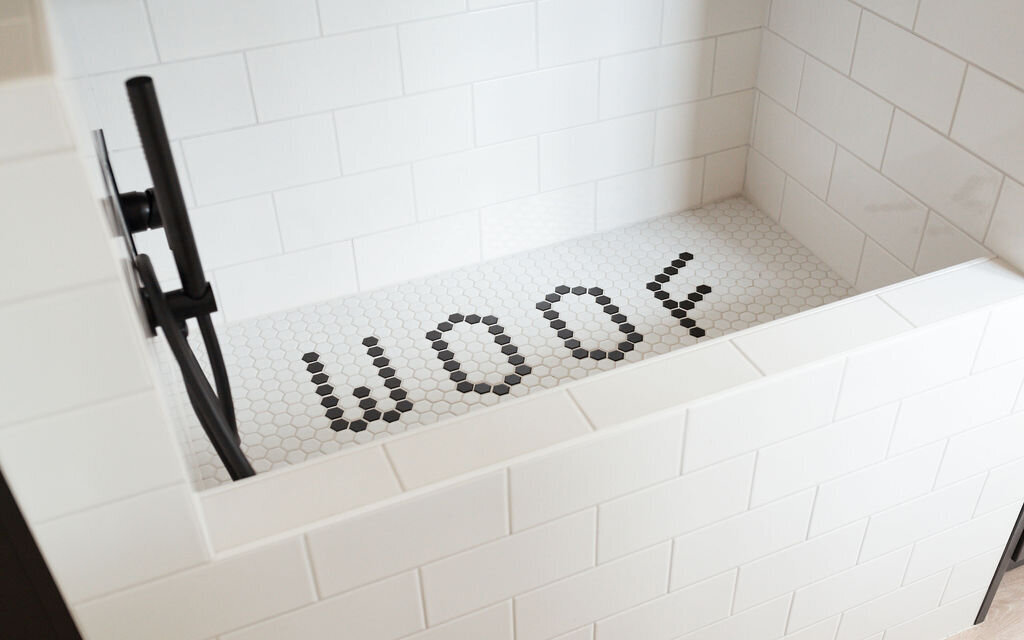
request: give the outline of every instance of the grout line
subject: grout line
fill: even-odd
[[[314,602],[321,601],[324,597],[320,590],[318,581],[316,576],[316,572],[306,534],[304,533],[298,536],[300,544],[303,550],[303,554],[307,565],[310,582],[314,596]]]
[[[399,71],[401,91],[401,95],[405,96],[409,95],[406,86],[406,79],[405,58],[403,54],[401,43],[401,33],[398,25],[394,25],[394,30],[399,66]]]
[[[944,135],[948,138],[952,139],[952,131],[954,127],[966,84],[966,80],[971,66],[968,62],[965,66],[954,108],[947,131]]]
[[[393,474],[403,492],[409,491],[408,487],[406,486],[397,470],[397,467],[385,442],[380,448],[381,448]]]
[[[417,587],[421,609],[421,620],[424,629],[428,628],[427,609],[425,595],[425,588],[422,570],[422,566],[415,567],[415,571],[417,579]]]
[[[921,12],[922,0],[916,0],[916,5],[914,17],[912,23],[912,27],[911,31],[916,34],[917,25]]]
[[[863,21],[864,10],[861,6],[858,18],[858,22],[853,43],[853,50],[851,54],[851,58],[848,71],[844,75],[852,80],[852,75],[857,53],[859,46],[859,38]]]
[[[988,240],[990,234],[996,217],[996,213],[999,209],[1008,178],[1007,174],[1003,173],[1002,177],[992,209],[989,215],[989,218],[982,236],[981,244],[987,248],[988,248],[985,244]]]
[[[320,4],[320,0],[314,0],[314,8],[316,16],[318,31],[320,37],[324,37],[325,35]]]
[[[890,116],[890,121],[883,149],[883,153],[877,169],[878,174],[885,177],[883,172],[886,158],[888,153],[897,112],[897,108],[894,108]],[[916,196],[914,199],[917,200]]]
[[[246,82],[250,99],[254,121],[255,122],[238,128],[229,129],[226,132],[237,130],[244,130],[245,128],[257,126],[264,123],[260,118],[260,114],[257,105],[249,62],[247,53],[243,51],[241,55],[245,72]],[[181,137],[178,141],[181,145],[186,140],[201,136],[195,136],[191,137]],[[217,134],[208,134],[212,136]]]
[[[145,15],[149,34],[152,40],[154,52],[158,62],[157,64],[161,64],[165,63],[161,55],[155,32],[155,28],[153,23],[151,11],[148,5],[150,0],[142,0],[141,4],[143,12]]]

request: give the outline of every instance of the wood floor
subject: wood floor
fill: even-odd
[[[1005,575],[991,607],[985,623],[954,636],[948,640],[1021,640],[1024,636],[1024,566]]]

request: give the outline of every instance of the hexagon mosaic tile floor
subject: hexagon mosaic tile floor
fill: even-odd
[[[324,302],[223,326],[218,330],[231,382],[243,447],[258,473],[458,416],[545,388],[549,388],[837,300],[856,291],[769,218],[743,199],[732,200],[379,290]],[[171,409],[183,426],[199,487],[210,488],[229,479],[194,417],[178,382]],[[174,362],[165,359],[163,371],[173,377]]]

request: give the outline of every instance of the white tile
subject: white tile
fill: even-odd
[[[812,487],[823,482],[880,461],[885,457],[890,434],[898,406],[893,404],[827,426],[765,448],[759,451],[752,493],[752,504],[763,504],[807,487]]]
[[[847,303],[830,307],[745,334],[735,339],[735,344],[760,368],[768,374],[776,373],[884,339],[908,330],[911,325],[876,297],[866,297]]]
[[[329,115],[316,115],[302,118],[267,124],[190,139],[183,143],[186,161],[198,203],[203,205],[337,177],[340,173],[334,128]]]
[[[846,0],[778,0],[772,5],[770,28],[783,37],[833,67],[844,72],[848,71],[852,60],[861,10]]]
[[[968,72],[952,130],[952,137],[983,158],[1019,181],[1024,180],[1024,153],[1020,149],[1024,142],[1024,128],[1021,124],[1020,115],[1024,108],[1024,92],[971,66]]]
[[[401,489],[382,450],[378,446],[348,452],[344,455],[321,459],[315,464],[292,467],[278,474],[262,477],[258,481],[232,485],[217,491],[203,493],[200,498],[205,522],[212,545],[219,551],[250,542],[398,494]],[[303,487],[321,487],[316,491],[306,491]]]
[[[717,95],[752,88],[756,85],[758,73],[762,31],[758,29],[726,35],[718,38],[715,60],[713,93]]]
[[[985,482],[984,488],[976,508],[979,514],[988,512],[1011,503],[1021,503],[1024,499],[1024,460],[1018,460],[991,470]]]
[[[741,194],[743,187],[747,162],[748,147],[744,146],[710,155],[706,157],[703,191],[703,203],[715,202]]]
[[[882,161],[893,113],[892,105],[835,71],[813,59],[808,59],[805,64],[797,115],[875,167],[879,167]]]
[[[477,145],[484,145],[593,122],[598,117],[598,62],[591,61],[582,63],[479,83],[473,86],[474,117]]]
[[[530,400],[495,409],[463,419],[453,420],[442,426],[388,443],[385,446],[399,476],[407,489],[418,487],[534,451],[590,432],[590,428],[565,393],[549,393]],[[537,415],[543,415],[546,419],[538,420]]]
[[[946,574],[937,574],[854,608],[844,613],[835,640],[862,640],[895,625],[906,622],[930,611],[938,605],[948,577]]]
[[[861,551],[861,560],[874,558],[911,544],[964,522],[970,519],[982,488],[984,477],[977,477],[885,511],[872,515]]]
[[[818,492],[810,528],[810,535],[815,536],[868,516],[924,494],[931,490],[945,447],[945,443],[938,444],[896,457],[821,485]]]
[[[975,259],[992,256],[991,252],[941,216],[931,212],[929,216],[915,268],[916,273],[924,274]]]
[[[5,329],[0,337],[0,351],[5,355],[0,361],[0,406],[5,407],[0,419],[0,426],[79,407],[142,390],[151,385],[149,369],[141,357],[139,328],[120,281],[107,284],[81,286],[61,294],[0,307],[0,323]],[[62,371],[59,394],[46,384],[21,384],[23,380],[45,381],[52,378],[55,363]]]
[[[598,621],[596,625],[598,637],[604,640],[633,640],[637,638],[648,640],[670,640],[690,631],[724,619],[729,615],[735,577],[732,571],[684,589],[678,590],[606,619]]]
[[[744,195],[763,212],[770,216],[777,221],[781,214],[781,207],[785,182],[785,173],[759,152],[751,147],[748,151],[745,176]]]
[[[758,103],[753,140],[753,147],[819,197],[826,197],[836,144],[772,100],[762,96]]]
[[[75,611],[76,620],[86,637],[131,637],[158,640],[201,640],[296,608],[314,601],[315,597],[302,545],[297,537],[285,541],[266,545],[252,551],[235,555],[79,606]]]
[[[730,617],[726,620],[684,636],[678,640],[730,640],[736,638],[742,638],[746,640],[774,640],[781,637],[785,629],[790,600],[788,596],[773,601],[755,609]]]
[[[990,551],[961,562],[953,567],[946,589],[942,597],[942,604],[946,604],[979,591],[986,591],[990,585],[1003,551],[1003,544]]]
[[[874,169],[844,150],[838,149],[827,203],[908,267],[913,266],[926,224],[927,208],[901,189],[894,185]]]
[[[673,556],[671,579],[672,590],[698,581],[804,541],[815,492],[808,491],[763,507],[749,511],[676,539]]]
[[[780,224],[800,242],[817,256],[827,258],[829,264],[846,280],[852,282],[857,278],[865,238],[865,234],[812,193],[793,180],[787,180],[782,209]]]
[[[766,20],[768,3],[764,0],[668,0],[665,4],[662,34],[662,42],[675,42],[745,30],[763,26]]]
[[[394,97],[402,94],[402,76],[397,37],[393,29],[379,29],[258,49],[246,53],[256,108],[261,120],[273,120]]]
[[[4,232],[0,238],[0,271],[8,275],[0,281],[0,302],[7,302],[55,290],[78,287],[87,283],[114,278],[116,273],[101,212],[91,202],[93,197],[79,157],[73,153],[63,153],[0,165],[0,191],[4,198]],[[61,188],[52,188],[56,182]],[[46,246],[45,254],[39,250]]]
[[[542,0],[538,7],[539,58],[541,66],[554,66],[636,50],[650,48],[659,44],[661,21],[661,2],[657,0]]]
[[[201,0],[148,0],[148,7],[157,46],[162,60],[172,60],[232,51],[315,37],[319,35],[316,0],[230,0],[212,3]]]
[[[688,472],[794,436],[827,424],[831,421],[839,391],[843,368],[842,361],[833,361],[804,371],[768,378],[721,397],[691,407],[688,412],[686,444],[683,459],[683,471]]]
[[[899,585],[911,550],[906,549],[855,567],[799,590],[795,593],[788,625],[788,631],[797,630],[895,590]]]
[[[945,216],[974,238],[979,239],[983,236],[994,206],[1001,179],[998,172],[934,131],[901,112],[896,112],[883,167],[883,173],[923,202]]]
[[[625,117],[543,135],[540,139],[540,184],[544,191],[643,169],[650,166],[655,140],[655,114],[649,113]]]
[[[805,628],[801,630],[784,636],[784,640],[834,640],[840,622],[841,616],[836,616]],[[882,640],[881,635],[867,640]]]
[[[329,34],[429,18],[463,11],[466,7],[466,0],[378,0],[374,2],[364,2],[360,0],[319,0],[320,19],[324,32]]]
[[[536,139],[529,138],[417,162],[413,168],[417,200],[417,209],[421,220],[531,195],[538,190],[538,156]]]
[[[111,150],[109,155],[113,171],[120,191],[143,191],[153,186],[142,148],[134,148],[125,150]],[[186,206],[191,209],[195,204],[191,183],[184,160],[184,155],[180,141],[172,141],[171,146],[172,158],[176,167]]]
[[[473,263],[479,260],[479,219],[475,211],[442,218],[362,237],[355,240],[355,253],[358,266],[361,290],[372,289]],[[393,260],[394,255],[402,255],[402,260]]]
[[[1024,268],[1024,223],[1018,213],[1024,206],[1024,186],[1010,179],[1005,179],[985,240],[985,245],[1019,269]]]
[[[349,638],[363,640],[392,640],[422,629],[421,603],[416,572],[409,572],[287,614],[223,636],[223,640],[277,640],[283,638],[298,638],[318,640]]]
[[[882,298],[904,316],[919,326],[988,307],[1024,295],[1024,276],[999,261],[987,261],[971,266],[939,274],[880,294]],[[949,291],[960,292],[957,296],[950,297]]]
[[[700,206],[705,163],[702,158],[664,165],[599,181],[596,190],[596,225],[599,230],[606,230],[639,222],[663,215],[692,209]]]
[[[184,475],[178,456],[177,444],[162,413],[159,399],[152,391],[0,430],[0,463],[3,467],[5,479],[19,499],[22,512],[29,521],[37,522],[184,480]]]
[[[760,61],[756,85],[758,89],[791,111],[796,111],[804,65],[805,53],[792,45],[771,31],[764,29],[761,44]]]
[[[856,80],[925,122],[943,131],[947,130],[951,124],[966,66],[963,61],[907,31],[865,11],[860,29],[852,76]]]
[[[864,531],[864,523],[857,523],[807,541],[741,567],[737,583],[734,611],[741,611],[843,571],[855,565]]]
[[[682,420],[677,418],[660,420],[646,425],[510,467],[511,518],[513,530],[520,530],[674,477],[679,473],[679,460],[682,442]]]
[[[553,640],[593,640],[594,636],[594,625],[590,624],[582,628],[567,634],[560,635]]]
[[[473,144],[471,93],[469,87],[458,87],[384,102],[341,110],[335,114],[344,173],[353,173],[427,158],[470,148]]]
[[[710,97],[712,85],[715,44],[714,39],[706,39],[601,59],[600,92],[600,113],[602,118],[616,117]]]
[[[603,562],[716,522],[745,510],[749,497],[750,480],[753,469],[753,456],[747,456],[671,480],[603,504],[599,507],[598,560]],[[673,575],[673,587],[686,585],[730,568],[728,564],[695,571],[678,578],[686,581],[680,582]]]
[[[543,640],[597,619],[613,614],[649,600],[666,592],[667,588],[670,545],[667,543],[601,566],[515,598],[515,626],[517,640]]]
[[[974,556],[981,550],[991,549],[1008,539],[1020,509],[1018,505],[1013,504],[975,519],[925,540],[916,544],[906,574],[905,581],[910,582],[932,574]]]
[[[481,250],[483,259],[488,260],[574,238],[584,231],[595,229],[595,191],[592,185],[584,184],[495,205],[484,207],[481,211]]]
[[[618,424],[692,401],[699,398],[759,378],[760,374],[730,343],[718,343],[710,346],[687,350],[682,353],[632,367],[613,376],[600,377],[572,388],[571,393],[595,426],[599,428]],[[676,381],[682,378],[689,379],[689,384],[681,387]]]
[[[396,167],[280,191],[274,194],[281,240],[286,250],[295,250],[343,240],[415,223],[415,209],[411,170],[407,167]]]
[[[747,91],[718,97],[659,110],[657,117],[657,135],[655,139],[654,159],[657,164],[699,156],[748,144],[754,105],[754,91]]]
[[[975,314],[945,321],[914,331],[897,341],[893,341],[851,356],[848,363],[837,413],[838,417],[845,417],[940,385],[968,374],[983,330],[984,318]]]
[[[454,621],[433,627],[408,637],[408,640],[463,640],[475,638],[486,638],[490,640],[513,640],[512,619],[512,608],[511,601],[507,601],[476,613],[465,616]],[[574,640],[590,640],[578,638]]]
[[[59,0],[51,4],[49,12],[54,22],[54,29],[64,43],[61,61],[66,67],[69,75],[78,76],[116,69],[145,65],[157,62],[157,56],[147,18],[146,6],[143,0],[116,0],[100,3],[81,3],[74,0]]]
[[[59,95],[52,81],[34,79],[0,84],[0,162],[21,156],[35,155],[70,148],[73,142],[69,128],[65,120]]]
[[[862,256],[860,269],[857,276],[856,285],[857,290],[863,292],[871,291],[913,278],[916,274],[909,268],[877,244],[871,238],[867,238]]]
[[[925,615],[887,630],[885,636],[886,640],[919,640],[923,638],[947,638],[972,626],[980,607],[985,591],[980,591],[944,605]]]
[[[890,20],[912,30],[920,0],[855,0],[856,3],[877,13]],[[870,14],[866,12],[863,19],[867,20]]]
[[[594,566],[596,512],[589,510],[496,541],[449,558],[425,566],[421,569],[428,625],[442,622],[574,574]]]
[[[195,566],[207,560],[208,554],[196,514],[191,489],[185,485],[179,484],[172,487],[149,492],[127,499],[59,518],[34,527],[34,535],[66,600],[71,603],[77,603]]]
[[[237,320],[352,293],[358,289],[350,243],[342,243],[294,252],[220,269],[215,272],[221,311],[229,320]]]
[[[1004,464],[1020,457],[1018,448],[1024,440],[1024,413],[1014,415],[961,434],[951,439],[938,478],[938,486],[942,486]]]
[[[974,371],[981,371],[1024,358],[1024,336],[1017,330],[1024,318],[1024,300],[1003,303],[992,310],[977,356],[974,367]]]
[[[394,505],[314,530],[307,535],[310,553],[321,594],[328,595],[342,592],[406,570],[415,568],[428,562],[497,538],[506,534],[508,529],[506,495],[507,491],[504,474],[491,474],[481,478],[419,497],[412,497]]]
[[[417,92],[524,72],[535,68],[535,7],[531,4],[523,4],[487,11],[475,12],[402,25],[399,29],[405,87],[406,92]]]

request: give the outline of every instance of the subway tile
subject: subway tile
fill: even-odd
[[[1024,358],[1024,335],[1018,330],[1024,320],[1024,300],[1015,300],[998,306],[991,310],[989,320],[984,333],[974,366],[974,371],[982,371]]]
[[[774,640],[782,637],[785,631],[786,621],[791,599],[787,596],[775,600],[759,607],[730,617],[723,621],[681,637],[677,640],[730,640],[736,638],[747,640]]]
[[[594,636],[594,623],[582,628],[567,634],[560,635],[553,640],[593,640]]]
[[[855,284],[858,291],[865,292],[871,291],[913,278],[916,274],[909,268],[889,253],[870,238],[866,239],[860,267]]]
[[[992,580],[1001,557],[1004,545],[1000,544],[997,548],[954,565],[948,583],[942,597],[941,603],[946,604],[980,591],[986,591]]]
[[[346,174],[424,159],[470,148],[473,144],[471,93],[469,87],[457,87],[378,103],[345,109],[335,113],[342,165]]]
[[[220,269],[215,272],[221,309],[227,319],[232,321],[352,293],[358,289],[350,243],[341,243],[293,252]]]
[[[659,110],[657,116],[657,134],[654,145],[654,162],[658,164],[699,156],[748,144],[754,105],[754,91],[748,91],[718,97]]]
[[[766,29],[763,33],[761,44],[760,59],[756,85],[758,89],[791,111],[796,111],[804,65],[805,53],[770,31]]]
[[[321,594],[328,595],[342,592],[495,539],[506,534],[508,529],[505,474],[495,473],[462,484],[417,497],[411,497],[393,505],[311,531],[308,535],[309,550]]]
[[[662,4],[659,0],[543,0],[538,5],[539,58],[541,66],[554,66],[657,46],[659,42]]]
[[[846,570],[855,566],[864,531],[864,522],[844,527],[836,531],[817,537],[741,567],[737,583],[734,611],[739,612]]]
[[[831,168],[836,151],[836,144],[777,103],[762,96],[758,103],[753,140],[754,147],[785,172],[821,198],[826,196],[830,178]]]
[[[769,27],[775,32],[829,65],[843,72],[848,71],[852,60],[861,10],[845,0],[779,0],[773,3]]]
[[[925,494],[932,488],[945,448],[945,443],[938,444],[886,460],[878,464],[820,485],[810,526],[810,536],[816,536]]]
[[[735,572],[729,572],[685,588],[678,590],[596,623],[597,635],[603,640],[633,640],[638,637],[647,640],[669,640],[728,617],[732,598]]]
[[[712,154],[706,157],[705,166],[703,192],[703,203],[711,203],[742,194],[747,160],[748,147],[745,146]]]
[[[797,115],[875,167],[880,167],[885,150],[890,125],[893,115],[892,105],[823,64],[809,58],[805,63]]]
[[[877,243],[907,266],[913,266],[924,230],[927,216],[927,208],[901,189],[893,184],[874,169],[843,149],[838,149],[827,203],[836,211],[863,231]]]
[[[985,471],[1019,458],[1020,447],[1024,445],[1024,414],[1015,414],[1008,417],[963,433],[952,438],[938,475],[937,486],[943,486]]]
[[[911,582],[947,568],[959,562],[972,557],[982,550],[992,549],[1008,539],[1020,509],[1018,505],[1013,504],[979,517],[916,544],[904,580]]]
[[[148,0],[148,8],[157,47],[163,61],[204,56],[229,51],[233,51],[316,37],[320,34],[316,0],[229,0],[213,3],[197,0]]]
[[[986,246],[1019,269],[1024,269],[1024,226],[1018,214],[1024,207],[1024,186],[1010,179],[1005,179],[985,240]]]
[[[838,417],[849,416],[941,385],[967,375],[969,371],[984,327],[984,317],[977,313],[963,317],[951,319],[916,330],[899,340],[865,350],[849,358],[837,412]]]
[[[378,0],[374,2],[364,2],[360,0],[319,0],[320,19],[324,32],[329,34],[418,20],[461,12],[466,8],[466,0]]]
[[[976,259],[991,256],[991,252],[941,216],[930,212],[915,267],[916,273],[925,274]]]
[[[1020,149],[1024,142],[1024,130],[1021,126],[1020,115],[1024,109],[1024,92],[972,66],[968,71],[951,133],[952,138],[1019,181],[1024,180],[1024,153]]]
[[[125,591],[78,606],[75,610],[76,621],[87,637],[127,637],[157,640],[200,640],[312,603],[315,598],[302,544],[297,537],[285,541],[264,545],[254,550],[231,556]]]
[[[512,617],[512,609],[511,600],[441,625],[431,627],[421,632],[408,637],[407,640],[463,640],[476,638],[492,640],[513,640]],[[577,640],[591,640],[582,638]]]
[[[387,443],[385,447],[405,488],[412,489],[516,457],[590,432],[590,427],[564,392],[554,392],[449,422],[444,425]],[[516,494],[514,473],[512,479],[513,527],[522,528],[515,514]]]
[[[857,566],[799,590],[795,593],[788,625],[788,631],[798,630],[824,619],[862,604],[898,588],[911,551],[906,549]]]
[[[592,185],[584,184],[485,207],[481,211],[481,250],[483,259],[488,260],[575,238],[581,233],[595,228],[595,191]]]
[[[1024,499],[1024,460],[1018,460],[993,469],[989,473],[976,507],[976,513],[982,514],[1011,503],[1021,503]]]
[[[715,57],[714,80],[713,91],[715,95],[743,90],[755,87],[758,73],[761,37],[761,29],[751,30],[722,36],[717,39],[717,47]]]
[[[406,92],[412,93],[529,71],[535,68],[535,7],[531,4],[521,4],[493,10],[468,13],[405,24],[399,27],[399,35]]]
[[[648,601],[666,592],[667,588],[670,544],[666,543],[601,566],[515,598],[515,626],[517,640],[542,640]]]
[[[651,157],[655,136],[655,114],[648,113],[616,119],[542,135],[540,139],[540,183],[543,190],[549,190],[647,168],[651,165]]]
[[[609,118],[656,109],[680,103],[711,97],[715,43],[714,39],[705,39],[601,59],[600,80],[600,113],[602,118]]]
[[[862,640],[893,626],[906,622],[926,613],[937,607],[946,583],[947,574],[939,574],[927,578],[844,612],[835,640]]]
[[[53,82],[48,79],[34,79],[0,84],[0,162],[23,156],[36,155],[70,148],[73,143],[70,130],[64,116],[60,97]]]
[[[286,250],[297,250],[405,226],[415,222],[415,209],[411,169],[405,166],[380,170],[280,191],[274,194],[273,201],[276,206],[281,242]]]
[[[813,486],[880,461],[884,459],[898,405],[893,404],[843,420],[760,450],[752,490],[752,504],[763,504],[805,488]]]
[[[780,224],[802,244],[816,255],[828,257],[828,263],[846,280],[852,283],[857,277],[865,238],[865,234],[800,184],[791,179],[787,181],[783,202]]]
[[[0,404],[5,409],[0,417],[0,425],[11,424],[84,406],[139,391],[150,386],[150,373],[141,353],[141,331],[121,283],[119,280],[109,283],[77,287],[73,290],[0,308],[0,325],[6,328],[0,337],[0,351],[4,356],[0,361]],[[55,365],[61,367],[59,393],[43,381],[52,379]],[[40,381],[36,384],[15,384],[21,380]]]
[[[365,640],[392,640],[423,629],[420,596],[416,572],[408,572],[389,579],[315,604],[223,636],[222,640],[278,640],[284,638],[301,638],[305,640],[320,640],[346,638]]]
[[[972,626],[984,596],[984,591],[980,591],[950,603],[946,604],[914,620],[892,627],[886,631],[885,640],[919,640],[923,638],[947,638]]]
[[[783,640],[834,640],[840,621],[841,615],[825,620],[805,628],[799,631],[785,635]],[[877,636],[866,640],[882,640],[882,636]]]
[[[530,195],[538,191],[538,156],[536,139],[529,138],[417,162],[413,167],[419,219],[427,219]]]
[[[747,157],[747,162],[744,186],[744,195],[763,212],[777,222],[781,214],[781,208],[786,177],[785,173],[754,148],[749,147]]]
[[[65,598],[71,603],[77,603],[195,566],[208,560],[208,553],[195,512],[191,489],[182,483],[171,487],[143,493],[134,497],[76,513],[34,526],[34,535]]]
[[[762,0],[667,0],[665,4],[662,31],[662,41],[667,43],[718,35],[760,27],[764,25],[767,17],[768,1]]]
[[[636,223],[666,214],[679,212],[699,207],[701,203],[702,183],[706,162],[701,158],[664,165],[599,181],[596,190],[596,224],[599,231]]]
[[[671,480],[602,504],[599,509],[598,526],[598,561],[603,562],[687,532],[693,531],[744,511],[747,507],[753,464],[753,455],[740,458]],[[700,568],[677,578],[673,575],[673,587],[685,585],[725,570],[730,566],[713,566],[703,573]],[[680,563],[677,570],[684,570]],[[690,556],[678,561],[685,562]]]
[[[1000,261],[992,260],[956,269],[913,282],[880,294],[881,298],[896,309],[899,313],[919,326],[943,320],[950,317],[985,308],[1024,295],[1024,277]],[[958,295],[950,296],[950,291],[956,291]]]
[[[865,11],[861,24],[852,75],[854,79],[930,125],[944,131],[950,128],[966,66],[963,61],[907,31]]]
[[[204,205],[336,177],[340,175],[334,129],[329,115],[316,115],[307,117],[260,125],[186,140],[183,144],[186,161],[198,203]]]
[[[769,378],[713,400],[691,407],[688,413],[686,442],[683,459],[683,471],[688,472],[806,432],[831,422],[843,371],[843,362],[833,361],[804,371]]]
[[[573,387],[571,393],[596,428],[612,426],[690,402],[761,377],[760,373],[729,343],[717,343],[705,347],[693,348],[621,371],[611,377],[600,377]],[[676,382],[680,379],[686,379],[690,382],[682,387]]]
[[[642,426],[515,465],[509,469],[512,530],[520,530],[675,477],[678,473],[683,431],[682,419],[669,417]]]
[[[598,115],[598,61],[582,63],[479,83],[473,87],[474,118],[476,129],[476,141],[478,145],[485,145],[588,123],[596,120]]]
[[[357,238],[354,243],[356,260],[362,290],[373,289],[477,262],[480,256],[479,241],[479,218],[477,212],[467,212]],[[402,256],[401,260],[394,259],[396,255]]]
[[[984,483],[984,477],[977,477],[929,494],[909,502],[872,515],[861,551],[861,560],[872,559],[912,544],[942,531],[949,529],[970,519]]]
[[[246,55],[256,109],[261,120],[274,120],[394,97],[402,94],[402,73],[397,38],[393,29],[378,29],[346,35],[322,38],[248,51]]]
[[[814,491],[805,492],[741,514],[675,539],[671,577],[671,588],[676,589],[752,561],[804,541],[814,499]],[[708,492],[716,493],[713,488]]]
[[[112,0],[101,3],[58,2],[52,5],[49,12],[52,17],[54,31],[64,43],[64,50],[75,55],[62,55],[61,61],[70,76],[81,76],[112,70],[156,63],[158,59],[147,17],[147,12],[144,0]]]
[[[314,464],[292,467],[272,475],[262,476],[255,481],[227,486],[219,490],[202,493],[200,501],[209,537],[215,550],[221,551],[308,524],[400,493],[401,489],[392,472],[387,459],[378,446],[319,460]],[[321,488],[313,493],[302,488],[312,486]]]
[[[890,20],[909,29],[912,29],[916,16],[919,0],[855,0],[857,4],[869,9]],[[870,14],[865,12],[864,19],[866,20]]]
[[[142,191],[153,186],[142,148],[134,148],[122,150],[110,150],[109,155],[111,165],[119,188],[122,192],[129,191]],[[184,153],[180,141],[172,141],[170,146],[173,160],[177,171],[186,206],[191,210],[195,205],[191,183],[184,160]]]
[[[588,510],[539,527],[533,528],[425,566],[421,568],[427,619],[431,625],[458,617],[488,604],[495,603],[577,573],[594,566],[594,552],[596,517],[595,510]]]
[[[1001,179],[998,172],[934,131],[898,111],[894,119],[882,172],[888,177],[976,239],[983,236],[993,210]]]

